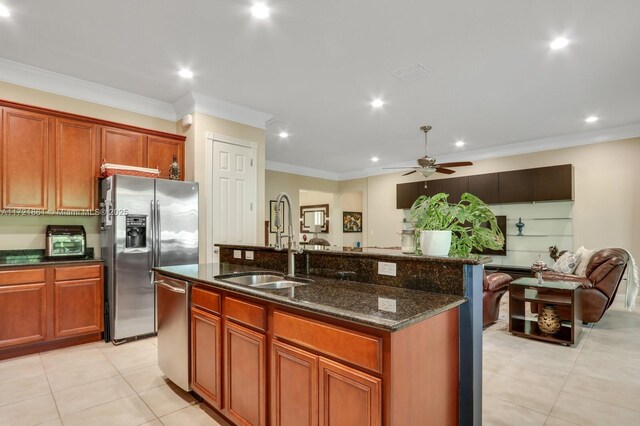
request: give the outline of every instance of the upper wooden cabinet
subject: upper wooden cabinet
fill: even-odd
[[[184,145],[181,141],[154,136],[149,136],[147,140],[147,148],[146,163],[148,167],[160,169],[160,178],[169,178],[169,169],[175,155],[180,167],[180,179],[184,181]]]
[[[415,200],[409,202],[414,194],[431,196],[442,191],[449,194],[449,202],[458,203],[463,192],[468,192],[475,195],[488,204],[509,203],[521,203],[543,201],[552,201],[573,200],[573,168],[572,164],[486,174],[426,181],[428,186],[424,189],[424,181],[402,184],[397,185],[397,209],[409,209]]]
[[[138,132],[129,131],[115,128],[103,127],[101,130],[101,159],[108,163],[112,163],[140,167],[147,167],[147,163],[145,158],[146,148],[146,136]]]
[[[83,209],[92,209],[96,207],[97,177],[96,173],[98,168],[96,142],[97,126],[89,123],[63,119],[57,119],[55,134],[56,182],[56,210]]]
[[[15,109],[5,108],[2,113],[2,137],[1,141],[2,149],[2,209],[19,208],[45,210],[48,206],[49,176],[49,136],[50,132],[49,127],[50,119],[47,115]]]
[[[54,211],[67,210],[94,210],[98,205],[97,194],[100,160],[110,163],[161,169],[161,178],[169,178],[169,167],[175,155],[181,167],[181,177],[184,181],[184,137],[52,110],[0,100],[0,208],[5,209],[22,209]]]

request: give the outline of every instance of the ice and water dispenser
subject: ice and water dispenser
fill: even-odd
[[[126,248],[143,248],[147,247],[146,240],[147,215],[126,215]]]

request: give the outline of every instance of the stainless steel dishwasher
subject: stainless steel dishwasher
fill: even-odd
[[[155,283],[156,287],[157,337],[158,364],[163,373],[174,383],[186,391],[191,391],[190,382],[189,335],[190,328],[189,319],[190,295],[190,286],[189,282],[157,275]]]

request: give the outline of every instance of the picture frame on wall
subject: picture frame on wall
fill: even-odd
[[[276,200],[270,200],[270,206],[269,233],[276,233],[277,229],[275,225],[276,211]],[[284,224],[281,231],[286,232],[287,228],[287,224],[285,223],[284,206],[284,201],[280,201],[280,223]]]
[[[351,212],[343,211],[343,233],[349,233],[362,232],[362,212]]]

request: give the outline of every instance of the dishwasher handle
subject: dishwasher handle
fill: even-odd
[[[185,294],[186,290],[183,288],[169,284],[165,281],[159,280],[155,282],[156,286],[160,287],[165,288],[175,293]]]

